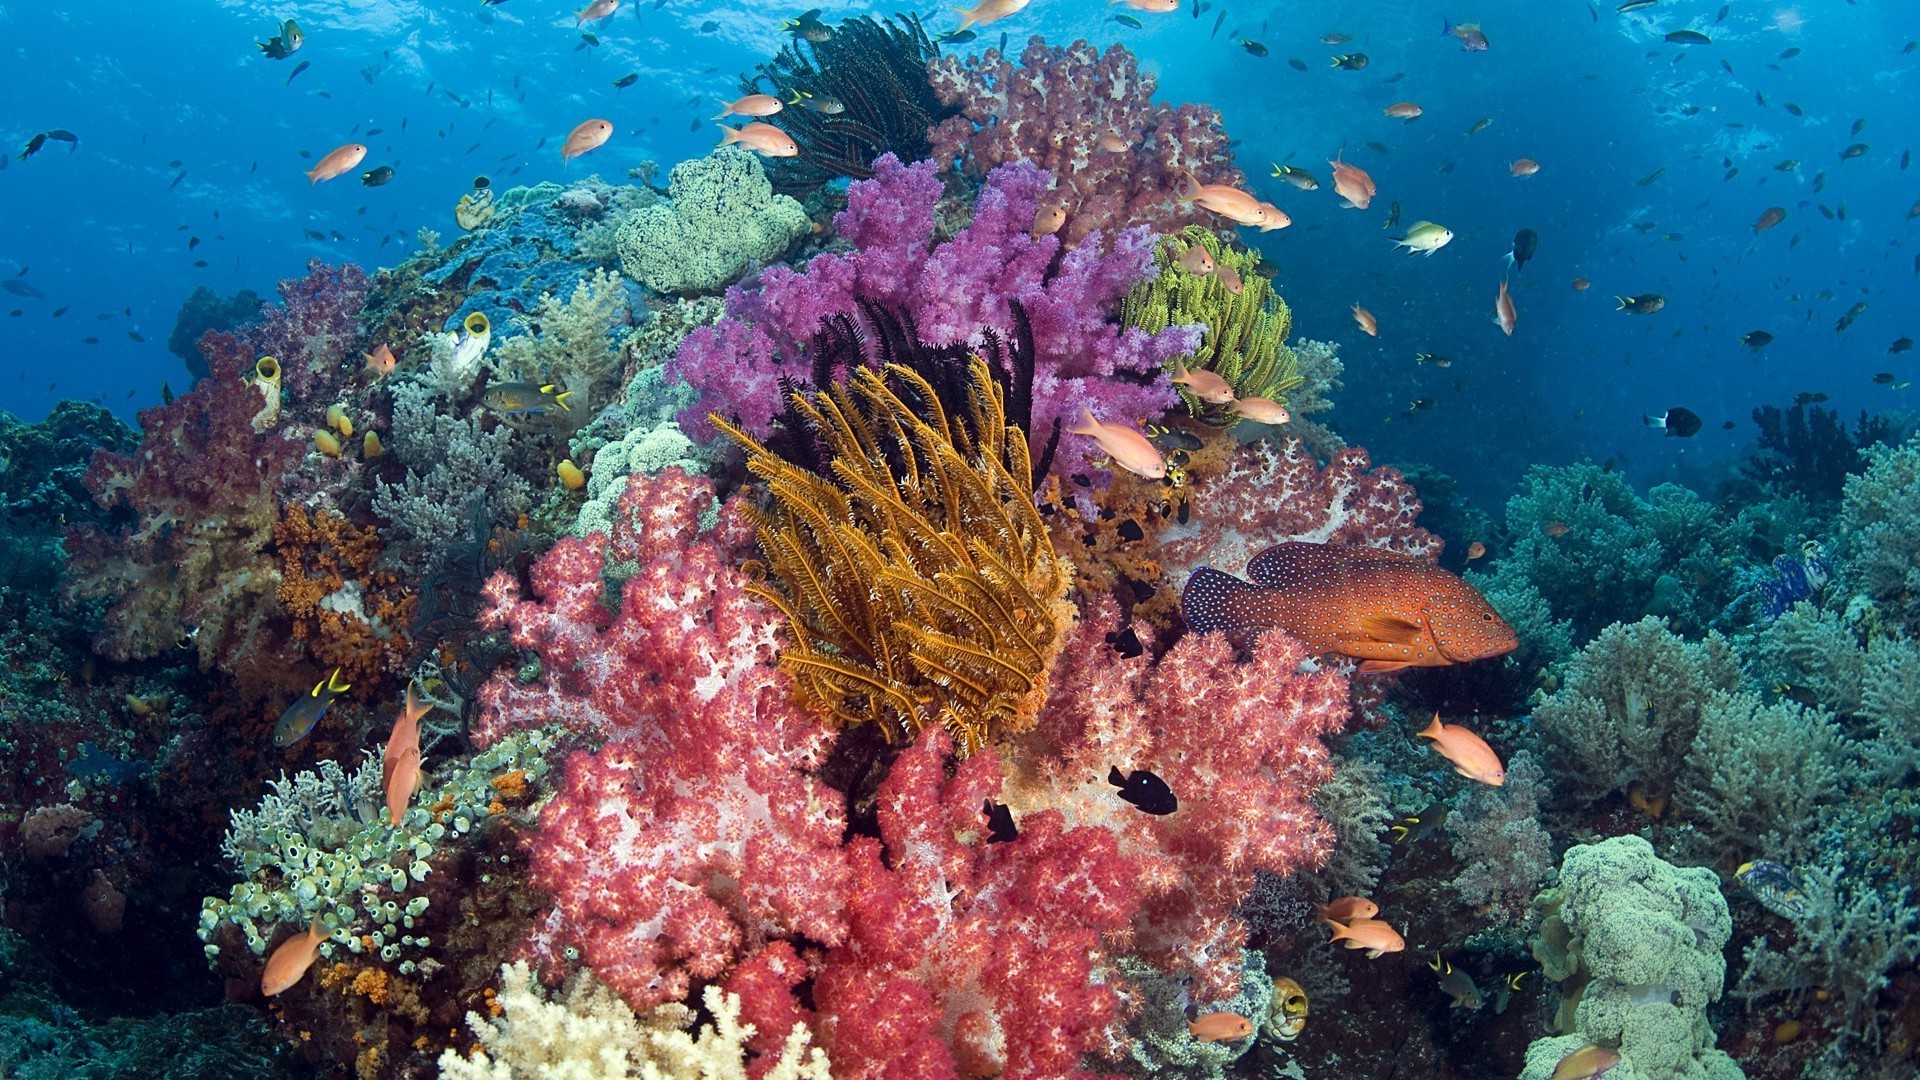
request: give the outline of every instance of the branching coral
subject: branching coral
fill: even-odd
[[[552,293],[543,294],[533,310],[513,321],[528,332],[500,339],[491,358],[494,368],[506,377],[540,384],[555,383],[572,393],[567,414],[575,425],[584,424],[609,394],[622,369],[623,349],[609,337],[628,323],[631,302],[620,274],[597,269],[581,277],[564,302]]]
[[[1291,310],[1273,289],[1271,279],[1255,271],[1260,259],[1258,253],[1231,248],[1205,227],[1190,224],[1175,237],[1164,239],[1156,250],[1157,276],[1135,285],[1122,306],[1122,324],[1156,334],[1172,326],[1199,324],[1206,327],[1206,336],[1191,356],[1182,359],[1189,368],[1216,372],[1232,386],[1237,397],[1260,397],[1288,405],[1288,392],[1303,383],[1292,352],[1284,343],[1292,328]],[[1205,250],[1217,265],[1231,266],[1243,282],[1239,291],[1229,290],[1217,274],[1197,275],[1180,268],[1181,255],[1195,245]],[[1204,403],[1184,388],[1180,394],[1190,413],[1202,414]],[[1208,414],[1224,420],[1225,412],[1216,408]]]
[[[1863,450],[1886,440],[1890,430],[1885,421],[1872,419],[1863,411],[1851,436],[1836,411],[1796,404],[1786,411],[1769,404],[1755,409],[1752,415],[1761,433],[1742,471],[1747,478],[1778,495],[1798,494],[1817,504],[1830,505],[1841,496],[1846,477],[1861,470],[1865,460]]]
[[[774,586],[759,584],[753,590],[786,614],[793,640],[780,659],[810,701],[841,723],[877,722],[891,741],[935,723],[951,731],[964,754],[1029,728],[1045,697],[1050,668],[1073,612],[1065,598],[1072,570],[1058,558],[1030,498],[1031,471],[1024,433],[1006,423],[1004,398],[984,360],[972,359],[965,414],[947,415],[961,403],[941,400],[927,380],[906,367],[861,368],[822,395],[794,397],[794,408],[827,446],[832,480],[780,459],[738,428],[720,426],[749,453],[748,468],[769,485],[776,508],[756,518]]]
[[[843,20],[821,41],[800,36],[740,84],[744,93],[769,92],[785,102],[804,94],[774,121],[793,138],[800,151],[794,158],[770,160],[769,171],[775,190],[803,194],[839,177],[868,178],[875,160],[888,152],[908,161],[929,157],[929,128],[952,114],[930,89],[926,63],[939,53],[914,14],[891,19],[854,18]]]
[[[1756,693],[1713,694],[1685,756],[1674,797],[1674,814],[1692,827],[1681,846],[1696,861],[1731,871],[1757,849],[1778,860],[1793,863],[1812,854],[1816,831],[1834,816],[1834,808],[1846,800],[1861,771],[1854,763],[1856,749],[1826,712],[1789,702],[1764,703]]]
[[[528,452],[526,439],[509,427],[486,425],[483,418],[453,406],[442,407],[439,398],[425,382],[418,379],[395,384],[390,449],[406,470],[399,482],[376,481],[372,510],[390,524],[397,540],[396,555],[409,570],[423,573],[441,564],[455,544],[471,533],[470,505],[477,501],[485,522],[512,521],[532,505],[532,488],[517,466]]]
[[[1066,207],[1065,239],[1072,247],[1097,230],[1112,238],[1120,229],[1143,224],[1168,233],[1185,224],[1220,222],[1195,204],[1178,202],[1172,194],[1188,169],[1207,183],[1234,184],[1240,181],[1218,111],[1205,105],[1153,103],[1158,79],[1141,71],[1133,54],[1116,44],[1102,54],[1083,40],[1064,48],[1050,47],[1037,35],[1027,44],[1017,68],[998,48],[962,58],[943,56],[928,63],[928,74],[941,101],[961,109],[961,115],[941,121],[932,131],[933,157],[944,166],[957,160],[968,174],[977,178],[1006,163],[1029,160],[1052,174],[1058,185],[1053,199]]]
[[[1839,522],[1846,539],[1839,563],[1841,577],[1879,605],[1883,619],[1901,626],[1910,636],[1920,634],[1920,438],[1896,448],[1879,447],[1868,452],[1869,465],[1863,472],[1846,478]]]
[[[1536,707],[1533,715],[1563,796],[1590,797],[1638,787],[1647,798],[1658,798],[1670,794],[1714,692],[1738,690],[1741,676],[1730,645],[1717,634],[1693,645],[1672,634],[1660,620],[1649,617],[1636,623],[1610,625],[1572,659],[1565,684]]]

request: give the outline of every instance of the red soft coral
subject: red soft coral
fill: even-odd
[[[1225,995],[1237,984],[1244,930],[1232,912],[1251,890],[1257,868],[1281,875],[1324,861],[1333,837],[1308,800],[1332,772],[1323,737],[1342,728],[1349,716],[1347,679],[1332,669],[1314,670],[1302,645],[1278,631],[1262,635],[1247,663],[1237,663],[1225,635],[1188,635],[1156,663],[1147,654],[1121,659],[1102,640],[1118,621],[1118,606],[1104,598],[1089,609],[1062,652],[1052,693],[1034,729],[1015,750],[1006,802],[1018,812],[1045,808],[1062,812],[1068,824],[1098,826],[1114,834],[1145,903],[1136,922],[1135,951],[1170,973],[1197,973],[1199,996]],[[1166,781],[1181,801],[1173,816],[1149,816],[1117,798],[1106,774],[1148,769]],[[1151,635],[1143,622],[1134,628],[1143,640]]]
[[[717,978],[741,953],[795,934],[832,945],[845,934],[840,910],[848,870],[839,844],[845,825],[840,798],[809,776],[832,741],[831,733],[795,702],[790,678],[775,667],[777,615],[748,597],[735,554],[748,533],[737,508],[724,509],[715,532],[701,537],[697,521],[713,504],[711,485],[673,469],[629,482],[614,535],[562,540],[533,570],[534,599],[522,599],[510,574],[490,581],[485,625],[510,628],[515,644],[540,654],[545,678],[533,686],[499,675],[481,691],[474,736],[483,745],[516,728],[557,722],[608,742],[597,751],[576,753],[533,841],[532,882],[554,895],[555,907],[535,933],[532,951],[555,973],[567,945],[637,1009],[684,997],[693,978]],[[609,558],[638,566],[623,588],[617,615],[599,606]]]
[[[1042,811],[1022,817],[1015,842],[989,845],[981,806],[999,790],[1001,768],[995,755],[973,755],[948,779],[943,772],[949,738],[938,732],[902,753],[879,792],[880,841],[861,836],[850,844],[854,878],[847,905],[848,941],[828,953],[813,992],[822,1017],[821,1035],[838,1075],[849,1077],[1080,1077],[1082,1056],[1110,1051],[1122,1004],[1108,958],[1126,941],[1140,901],[1134,875],[1112,833],[1100,828],[1069,828],[1057,811]]]

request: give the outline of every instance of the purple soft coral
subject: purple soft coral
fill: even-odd
[[[710,439],[709,411],[737,420],[755,437],[765,437],[780,406],[778,380],[783,373],[804,381],[810,339],[828,315],[857,314],[859,299],[903,306],[927,341],[980,340],[984,329],[1012,335],[1009,300],[1019,300],[1031,319],[1036,356],[1031,439],[1043,447],[1057,420],[1063,426],[1087,406],[1101,419],[1137,421],[1158,416],[1177,402],[1161,375],[1165,363],[1198,347],[1200,327],[1177,327],[1152,335],[1114,322],[1119,301],[1135,283],[1153,276],[1153,234],[1140,227],[1115,236],[1110,254],[1089,243],[1061,255],[1059,237],[1029,235],[1039,206],[1054,182],[1048,173],[1025,162],[999,166],[989,175],[976,203],[973,221],[945,244],[932,243],[934,210],[943,190],[932,162],[903,165],[890,154],[875,162],[873,179],[854,184],[835,228],[856,245],[850,254],[816,256],[803,271],[777,266],[763,273],[759,290],[729,289],[726,319],[689,336],[668,371],[700,391],[699,401],[679,416],[684,429]],[[1051,467],[1056,476],[1097,475],[1089,460],[1097,450],[1090,441],[1063,434]]]

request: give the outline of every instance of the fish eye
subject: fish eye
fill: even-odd
[[[1483,620],[1487,622],[1492,622],[1495,618],[1494,614],[1490,612],[1483,614]]]

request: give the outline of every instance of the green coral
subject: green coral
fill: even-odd
[[[1854,763],[1857,749],[1826,712],[1785,700],[1767,704],[1756,693],[1714,694],[1703,711],[1697,733],[1686,752],[1674,799],[1676,815],[1689,826],[1680,845],[1691,857],[1730,868],[1750,858],[1756,849],[1769,858],[1793,863],[1810,853],[1816,832],[1853,787],[1861,771]]]
[[[1216,372],[1232,386],[1237,397],[1262,397],[1286,405],[1288,392],[1304,384],[1293,350],[1284,343],[1292,328],[1291,310],[1274,290],[1270,279],[1256,270],[1260,260],[1258,253],[1230,248],[1208,229],[1194,224],[1162,242],[1154,255],[1159,271],[1153,279],[1137,283],[1122,304],[1123,325],[1156,334],[1172,326],[1202,324],[1207,330],[1201,346],[1184,361],[1189,368]],[[1233,268],[1243,285],[1239,294],[1231,292],[1216,273],[1200,276],[1179,267],[1180,257],[1194,244],[1204,248],[1218,266]],[[1182,387],[1180,391],[1191,413],[1199,414],[1205,406]]]
[[[1866,452],[1870,462],[1865,472],[1846,478],[1839,521],[1844,540],[1838,560],[1840,579],[1877,603],[1886,619],[1912,634],[1920,634],[1920,436],[1895,449],[1877,445]]]
[[[651,206],[632,212],[618,228],[615,241],[625,273],[657,292],[693,294],[715,292],[742,275],[753,264],[776,260],[812,228],[804,208],[790,196],[775,195],[755,154],[731,147],[717,149],[706,157],[683,162],[673,169],[669,187],[671,206]]]
[[[317,918],[331,935],[320,951],[329,957],[339,945],[358,955],[369,938],[382,961],[398,961],[404,948],[426,948],[431,941],[411,931],[428,906],[427,896],[406,894],[429,875],[436,849],[454,843],[485,824],[497,794],[490,781],[517,769],[529,784],[543,780],[550,768],[545,757],[554,736],[539,729],[510,735],[468,761],[452,766],[442,784],[415,798],[400,828],[388,822],[379,760],[371,755],[349,775],[335,760],[276,782],[255,810],[235,810],[221,850],[244,877],[225,898],[205,897],[197,931],[210,961],[221,951],[211,940],[223,922],[237,926],[254,955],[263,955],[278,923],[304,927]],[[412,971],[411,959],[400,964],[403,974]],[[429,813],[428,806],[446,806],[441,814]]]
[[[1693,744],[1714,691],[1732,692],[1740,687],[1740,671],[1730,644],[1716,633],[1696,645],[1673,634],[1660,619],[1649,617],[1636,623],[1610,625],[1568,664],[1564,685],[1537,705],[1532,716],[1548,753],[1544,756],[1564,795],[1587,799],[1639,785],[1649,797],[1671,792],[1686,753]]]
[[[621,274],[597,270],[579,280],[565,302],[550,293],[543,294],[533,311],[515,318],[516,327],[527,331],[497,342],[490,359],[496,371],[507,379],[556,384],[571,392],[568,415],[583,423],[600,404],[600,393],[621,370],[624,350],[609,336],[629,321],[629,301]]]
[[[1624,1059],[1621,1074],[1648,1080],[1730,1080],[1744,1073],[1717,1048],[1705,1009],[1721,997],[1725,976],[1724,948],[1732,935],[1732,921],[1716,874],[1703,868],[1679,868],[1656,857],[1651,844],[1637,836],[1624,836],[1570,849],[1562,861],[1560,883],[1534,901],[1543,918],[1532,948],[1547,977],[1563,985],[1558,1034],[1618,1048]],[[1537,1054],[1529,1052],[1526,1077],[1545,1078],[1557,1058],[1581,1044],[1564,1038]]]

